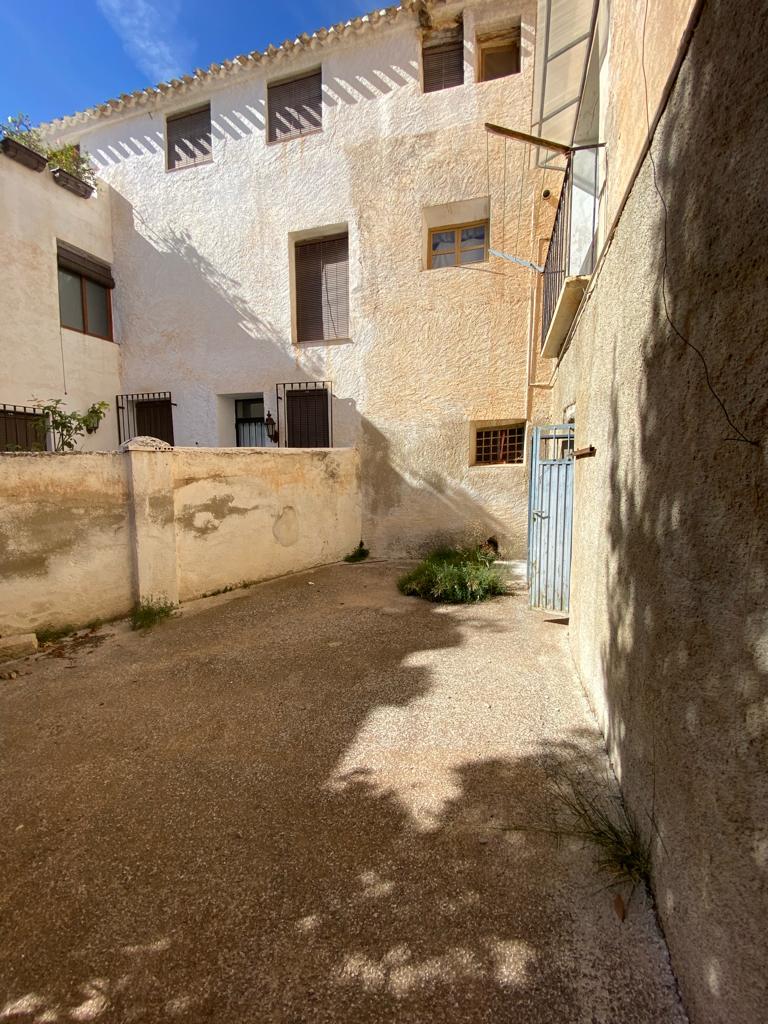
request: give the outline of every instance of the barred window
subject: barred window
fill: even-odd
[[[484,428],[477,428],[475,438],[475,464],[481,465],[502,464],[522,464],[524,460],[526,426],[524,422]]]

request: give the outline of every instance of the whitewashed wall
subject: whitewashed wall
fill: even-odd
[[[470,421],[524,419],[528,413],[529,347],[533,283],[529,272],[497,258],[475,269],[423,269],[426,207],[490,196],[492,245],[529,257],[550,225],[552,209],[541,200],[542,177],[527,170],[525,147],[508,143],[505,189],[504,141],[487,135],[482,124],[489,120],[524,129],[530,124],[535,2],[515,4],[479,1],[444,6],[440,18],[465,10],[465,86],[426,95],[420,89],[420,32],[414,15],[362,35],[257,68],[161,102],[157,109],[95,122],[80,138],[115,191],[113,209],[118,309],[126,391],[172,390],[177,443],[190,446],[232,444],[232,406],[216,396],[265,392],[267,407],[275,414],[275,383],[313,379],[333,380],[335,444],[361,446],[365,503],[365,536],[378,554],[413,549],[446,534],[496,535],[517,555],[526,540],[526,466],[470,467]],[[351,341],[299,347],[292,342],[290,250],[300,234],[341,224],[349,227]],[[322,64],[323,133],[268,146],[263,128],[267,82]],[[215,159],[208,165],[172,172],[165,171],[164,117],[211,98]],[[475,83],[475,31],[522,17],[523,73],[493,82]]]

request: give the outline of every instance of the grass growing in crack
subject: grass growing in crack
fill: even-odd
[[[44,627],[36,631],[37,640],[40,645],[51,643],[62,639],[70,635],[75,632],[75,628],[72,624],[57,628],[51,627]]]
[[[476,548],[459,548],[441,547],[431,552],[419,565],[399,579],[398,586],[403,595],[418,596],[430,601],[456,604],[483,601],[506,592],[507,588],[501,574],[493,567],[494,553]]]
[[[633,890],[640,886],[651,894],[651,838],[644,834],[637,819],[620,795],[611,795],[595,778],[587,781],[563,775],[553,779],[553,787],[558,809],[552,820],[546,824],[530,826],[530,830],[544,832],[556,837],[576,839],[595,852],[597,866],[608,878],[608,888],[630,884]]]
[[[172,616],[177,607],[173,603],[162,601],[145,600],[136,605],[131,616],[131,629],[136,630],[143,630],[151,628],[159,622]]]
[[[369,556],[369,549],[365,548],[362,538],[358,546],[350,553],[344,557],[343,561],[349,563],[354,563],[364,561]]]

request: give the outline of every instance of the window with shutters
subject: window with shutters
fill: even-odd
[[[486,82],[519,73],[521,69],[520,48],[520,29],[516,28],[505,33],[498,33],[490,37],[478,37],[479,61],[479,70],[478,81]]]
[[[212,162],[212,144],[210,103],[205,106],[168,118],[166,124],[167,170],[175,170]]]
[[[526,425],[524,421],[490,426],[475,426],[474,431],[474,465],[520,464],[524,463]]]
[[[322,83],[320,70],[299,78],[268,85],[268,142],[285,141],[322,130]]]
[[[489,226],[487,220],[475,223],[446,227],[438,227],[430,230],[429,237],[428,265],[430,269],[460,266],[486,261],[488,257],[488,246]]]
[[[464,81],[464,54],[463,29],[459,28],[448,32],[435,33],[424,44],[422,49],[423,91],[427,93],[463,85]]]
[[[111,290],[115,285],[109,265],[81,250],[65,243],[57,242],[57,251],[60,322],[63,327],[113,341]]]
[[[296,243],[295,250],[296,329],[297,342],[314,342],[349,338],[348,261],[348,234]]]

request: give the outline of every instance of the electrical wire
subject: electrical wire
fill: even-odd
[[[649,140],[648,153],[651,165],[654,188],[660,199],[664,212],[663,259],[661,280],[663,308],[666,320],[677,337],[696,354],[702,366],[707,387],[719,405],[729,426],[739,436],[726,439],[743,443],[760,448],[760,442],[747,436],[733,421],[722,399],[712,384],[708,365],[703,352],[681,332],[669,313],[666,289],[669,257],[668,248],[668,229],[669,213],[666,201],[658,183],[656,163],[653,154],[653,140]],[[645,53],[647,22],[649,0],[645,0],[642,35],[641,58],[641,68],[644,86],[647,129],[650,135],[649,93],[645,62]]]

